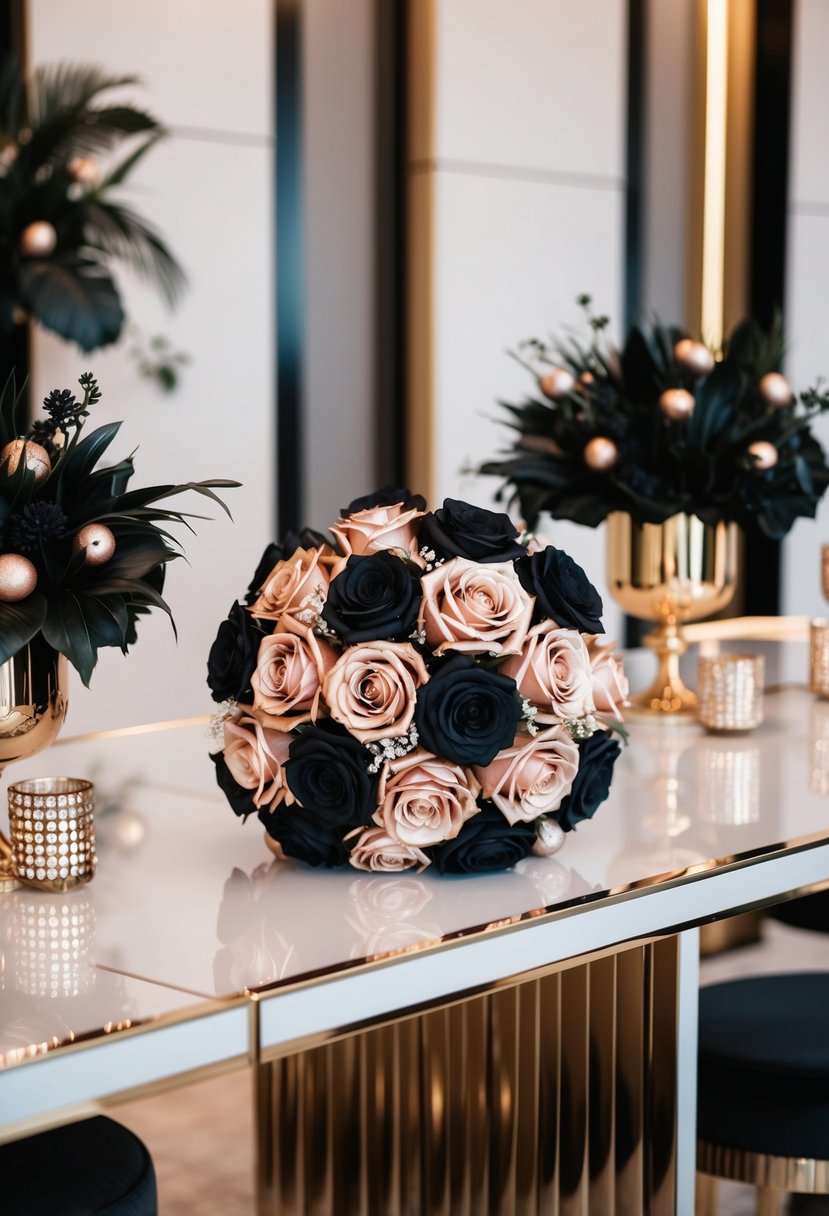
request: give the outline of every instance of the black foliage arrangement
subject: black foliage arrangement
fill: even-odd
[[[351,501],[326,536],[307,528],[267,547],[246,595],[221,623],[208,658],[208,685],[218,709],[214,718],[216,779],[236,816],[258,815],[274,854],[318,867],[390,872],[431,866],[440,874],[473,874],[512,867],[531,853],[550,856],[578,824],[592,817],[609,792],[628,687],[620,660],[595,636],[602,632],[602,600],[580,566],[564,552],[516,529],[508,515],[449,498],[434,511],[406,488],[387,488]]]
[[[179,543],[167,530],[171,524],[193,529],[188,520],[205,517],[179,512],[166,505],[171,498],[189,490],[212,499],[229,515],[216,490],[239,486],[234,480],[212,480],[129,489],[134,470],[132,454],[110,466],[99,464],[122,425],[114,422],[85,433],[85,422],[102,394],[91,372],[79,377],[80,393],[54,389],[43,402],[44,416],[27,427],[23,399],[10,376],[0,395],[0,665],[38,634],[73,665],[88,686],[101,647],[118,647],[125,653],[136,640],[136,626],[141,616],[156,608],[172,615],[162,595],[167,564],[183,554]]]
[[[109,101],[112,91],[139,83],[133,76],[113,76],[92,65],[60,64],[36,68],[27,82],[16,60],[8,57],[0,66],[0,341],[7,341],[15,326],[30,318],[88,352],[117,341],[126,317],[110,264],[123,261],[160,289],[169,304],[175,301],[184,284],[184,273],[158,232],[133,209],[115,196],[137,165],[166,132],[153,115],[120,99]],[[128,148],[118,160],[114,156],[124,143]],[[106,172],[100,167],[97,158],[106,158]]]
[[[595,527],[614,511],[628,512],[637,523],[659,523],[680,512],[694,514],[706,522],[734,521],[748,531],[780,539],[800,516],[813,517],[829,480],[825,452],[811,430],[812,421],[829,410],[829,396],[819,384],[796,395],[780,372],[784,347],[778,318],[766,333],[751,319],[740,323],[727,338],[720,357],[679,328],[655,324],[632,328],[621,351],[605,340],[609,318],[593,314],[588,295],[578,299],[586,314],[589,339],[528,340],[513,354],[535,379],[536,391],[521,404],[502,402],[515,437],[509,452],[487,462],[477,471],[506,479],[501,494],[518,503],[528,526],[534,527],[541,513]]]

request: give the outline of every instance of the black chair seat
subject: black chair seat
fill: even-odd
[[[5,1216],[157,1216],[156,1178],[152,1160],[145,1146],[132,1132],[106,1117],[95,1117],[0,1146],[0,1208]]]
[[[792,926],[818,932],[829,933],[829,889],[797,899],[783,902],[769,909],[769,913],[774,919]]]
[[[703,988],[700,994],[698,1120],[698,1139],[715,1144],[762,1154],[829,1159],[829,972],[752,977]]]

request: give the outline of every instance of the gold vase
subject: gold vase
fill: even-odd
[[[37,636],[0,666],[0,776],[9,763],[35,755],[54,741],[62,726],[67,711],[67,660],[47,644],[41,635]],[[11,868],[11,847],[8,840],[0,832],[0,890],[18,885]]]
[[[609,515],[607,543],[609,588],[615,600],[630,616],[655,622],[658,628],[645,638],[645,644],[656,653],[659,663],[658,675],[648,690],[632,698],[635,709],[656,714],[687,714],[696,708],[696,696],[684,684],[679,673],[679,659],[688,646],[682,635],[682,624],[712,615],[728,605],[737,587],[738,531],[735,523],[707,524],[694,515],[676,514],[661,524],[637,524],[627,513],[617,512]]]

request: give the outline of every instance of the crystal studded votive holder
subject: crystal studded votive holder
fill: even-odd
[[[712,656],[700,656],[698,672],[698,719],[708,731],[723,733],[750,731],[761,725],[763,717],[764,657],[759,655],[728,653]]]
[[[829,600],[829,544],[825,544],[821,546],[821,587],[825,599]]]
[[[811,691],[821,698],[829,698],[829,620],[822,618],[811,620],[810,627],[810,643],[809,684]]]
[[[77,778],[57,777],[32,779],[11,784],[8,795],[12,864],[16,877],[23,883],[44,890],[61,892],[90,881],[94,875],[96,863],[94,824],[94,787],[91,782]]]

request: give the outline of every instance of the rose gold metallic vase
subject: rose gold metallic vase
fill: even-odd
[[[38,634],[33,640],[0,666],[0,775],[11,762],[35,755],[54,741],[62,726],[67,711],[67,660],[51,648]],[[0,889],[9,889],[18,884],[11,867],[11,845],[0,832]]]
[[[736,523],[706,524],[694,515],[678,514],[659,524],[638,524],[626,513],[616,512],[608,517],[608,577],[611,594],[624,611],[634,617],[656,622],[658,628],[645,638],[645,644],[657,654],[659,671],[651,687],[631,699],[635,709],[657,715],[688,715],[696,708],[697,698],[684,684],[679,673],[679,659],[688,646],[682,636],[682,624],[712,615],[730,603],[736,588],[738,564],[738,531]]]

